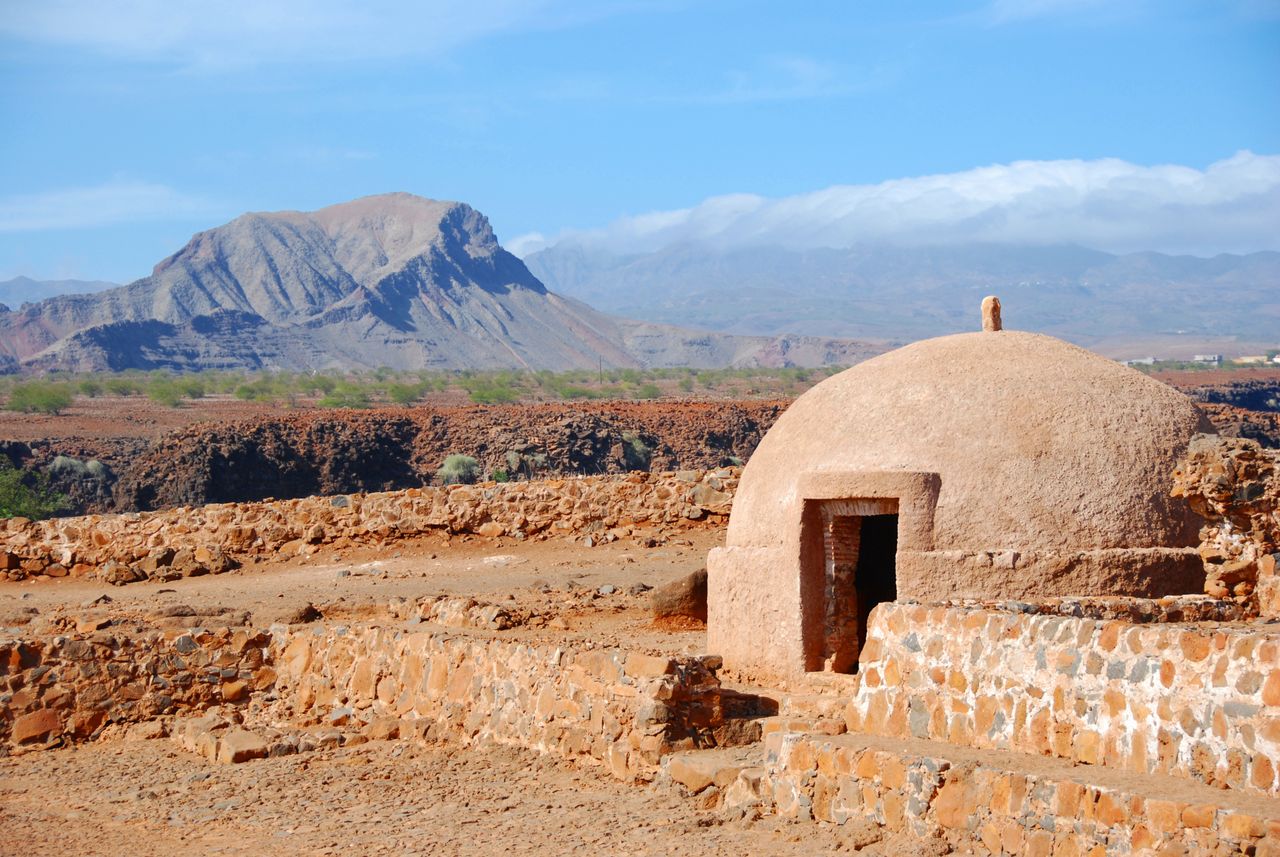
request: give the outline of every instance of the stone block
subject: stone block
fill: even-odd
[[[267,757],[269,750],[269,743],[257,734],[241,728],[232,728],[222,735],[217,744],[216,761],[221,764],[236,764]]]
[[[14,742],[20,744],[39,741],[44,741],[61,733],[62,723],[58,712],[46,708],[34,711],[19,717],[13,723],[11,737]]]

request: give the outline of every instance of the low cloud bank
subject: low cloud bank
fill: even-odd
[[[1023,161],[953,173],[891,180],[871,185],[844,185],[778,199],[743,193],[712,197],[690,208],[624,217],[598,229],[566,231],[550,239],[536,233],[518,237],[507,246],[520,256],[563,241],[623,254],[648,252],[679,242],[699,242],[721,249],[772,244],[799,249],[849,246],[862,243],[923,244],[1002,243],[1020,245],[1078,244],[1115,253],[1145,250],[1201,255],[1280,249],[1280,157],[1243,151],[1200,170],[1180,165],[1139,166],[1119,159]]]

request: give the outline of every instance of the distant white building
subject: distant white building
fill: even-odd
[[[1223,354],[1198,354],[1193,357],[1193,362],[1216,364],[1221,364],[1223,360]]]
[[[1123,361],[1126,366],[1136,366],[1141,365],[1146,366],[1150,366],[1155,364],[1158,359],[1153,356],[1151,357],[1137,358]]]

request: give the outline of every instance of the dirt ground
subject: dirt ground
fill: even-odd
[[[188,606],[202,616],[221,608],[234,613],[250,612],[249,622],[260,627],[287,620],[308,603],[317,607],[327,623],[389,618],[389,605],[396,599],[414,600],[437,595],[455,595],[510,606],[520,613],[561,619],[553,628],[540,620],[504,633],[513,637],[559,641],[593,641],[595,645],[616,646],[675,654],[705,654],[705,632],[676,633],[651,627],[648,587],[659,587],[703,567],[708,549],[723,542],[722,530],[691,528],[655,547],[624,540],[590,548],[565,540],[531,542],[463,536],[449,540],[432,536],[399,542],[387,547],[337,551],[323,546],[310,556],[276,559],[249,565],[227,574],[115,587],[98,581],[36,577],[18,583],[0,582],[0,628],[19,633],[50,633],[53,620],[90,614],[128,625]]]
[[[232,766],[215,766],[162,740],[112,742],[0,760],[0,855],[20,857],[43,855],[349,855],[542,855],[565,854],[654,855],[778,855],[834,853],[849,844],[854,831],[812,824],[790,824],[773,819],[727,821],[664,789],[627,785],[561,759],[506,747],[462,748],[383,742]]]

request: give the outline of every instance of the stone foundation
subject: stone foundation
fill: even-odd
[[[724,805],[730,809],[775,812],[785,817],[842,824],[858,818],[921,838],[937,837],[979,854],[1036,857],[1126,855],[1142,853],[1201,855],[1236,853],[1280,855],[1280,813],[1272,800],[1256,798],[1223,807],[1224,793],[1203,786],[1189,793],[1114,773],[1056,763],[1029,770],[1015,754],[977,754],[929,742],[884,742],[858,735],[831,736],[790,733],[775,736],[764,767],[742,770],[724,792]]]

